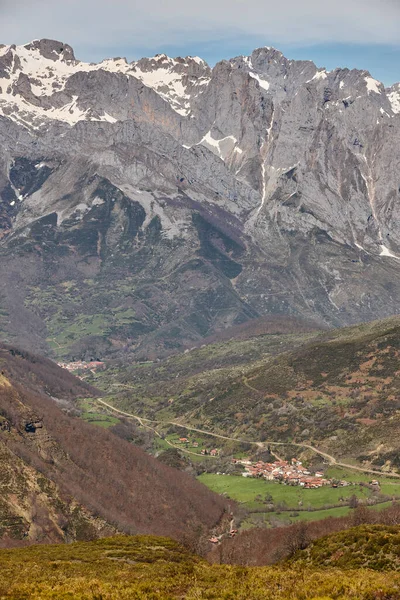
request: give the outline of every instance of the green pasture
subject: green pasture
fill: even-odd
[[[265,504],[265,498],[269,498],[268,502],[275,505],[284,503],[286,507],[295,510],[300,507],[304,509],[310,507],[314,509],[322,509],[331,505],[343,502],[343,506],[353,494],[362,500],[367,498],[372,494],[369,489],[354,485],[342,488],[334,488],[327,486],[317,489],[305,489],[299,486],[290,486],[260,479],[247,478],[240,476],[208,474],[201,474],[198,479],[209,488],[220,494],[224,494],[249,508],[259,508]]]

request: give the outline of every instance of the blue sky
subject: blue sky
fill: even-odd
[[[56,3],[52,0],[0,0],[0,42],[22,44],[34,39],[46,37],[69,43],[74,47],[76,56],[82,60],[97,61],[109,56],[125,56],[130,60],[163,52],[172,56],[183,55],[200,55],[212,65],[221,59],[251,52],[254,48],[267,45],[281,50],[287,58],[312,60],[318,65],[332,69],[338,66],[343,67],[366,69],[387,85],[400,81],[400,0],[340,0],[324,3],[319,0],[212,0],[150,0],[72,0]]]

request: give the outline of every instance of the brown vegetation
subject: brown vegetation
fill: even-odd
[[[65,413],[48,394],[56,395],[60,398],[72,398],[83,391],[87,394],[93,390],[52,363],[14,349],[3,347],[1,352],[3,385],[0,384],[0,414],[7,427],[0,431],[0,440],[14,456],[32,469],[36,474],[55,484],[63,497],[72,497],[94,515],[100,517],[120,530],[132,533],[151,533],[178,538],[196,536],[200,530],[207,530],[218,523],[225,509],[225,500],[213,493],[188,475],[162,464],[131,444],[109,432],[86,423]],[[10,496],[16,490],[10,489]],[[47,541],[52,539],[49,533]]]
[[[59,368],[57,364],[46,358],[39,356],[27,351],[0,342],[0,372],[6,370],[7,374],[12,381],[22,384],[30,390],[48,394],[55,397],[60,397],[68,399],[72,399],[80,396],[100,395],[99,391],[71,374],[67,370]]]

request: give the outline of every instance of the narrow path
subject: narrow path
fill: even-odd
[[[118,409],[103,400],[95,399],[95,401],[105,406],[115,412],[137,420],[142,426],[150,429],[156,433],[161,439],[161,436],[157,430],[145,424],[144,422],[151,423],[155,423],[161,425],[173,425],[189,431],[193,431],[220,439],[254,445],[264,450],[268,446],[285,446],[289,445],[301,448],[307,448],[326,459],[333,466],[337,466],[352,470],[388,477],[400,478],[400,474],[391,472],[383,473],[383,472],[339,462],[331,455],[325,452],[319,450],[312,445],[306,444],[270,441],[258,442],[217,434],[209,431],[186,425],[173,421],[158,421],[149,419],[125,412]],[[170,445],[183,451],[183,449],[164,440]],[[199,456],[198,454],[187,451],[186,452]]]
[[[337,462],[334,465],[355,470],[371,474],[375,474],[377,475],[396,478],[400,478],[400,475],[396,473],[392,472],[387,472],[387,473],[370,469],[350,465],[345,463]]]
[[[242,378],[242,382],[246,387],[252,391],[256,391],[255,392],[264,396],[265,396],[264,392],[255,388],[248,383],[248,380],[246,376],[243,376]]]
[[[195,455],[196,457],[200,456],[199,454],[186,449],[176,445],[164,438],[162,436],[156,429],[145,423],[143,421],[154,423],[161,423],[158,421],[154,421],[144,418],[122,411],[103,401],[98,399],[96,399],[97,402],[102,404],[113,411],[119,414],[133,418],[137,420],[141,426],[150,430],[161,439],[170,446],[188,454]],[[207,458],[218,458],[213,456],[207,455]]]

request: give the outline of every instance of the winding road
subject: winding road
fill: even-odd
[[[153,431],[158,437],[163,438],[157,430],[146,423],[154,423],[160,425],[173,425],[189,431],[193,431],[220,439],[253,445],[263,449],[269,446],[285,446],[289,445],[301,448],[307,448],[327,460],[331,465],[366,473],[371,474],[396,478],[400,478],[400,474],[389,472],[385,473],[367,468],[360,467],[337,461],[334,456],[320,450],[311,445],[303,443],[303,444],[291,442],[290,443],[284,442],[268,441],[260,442],[247,440],[240,438],[236,438],[219,434],[187,425],[182,424],[174,421],[158,421],[149,419],[123,411],[100,399],[95,399],[96,402],[119,414],[132,418],[138,421],[140,425]],[[198,455],[198,454],[181,448],[164,439],[166,443],[187,453]],[[271,452],[275,456],[280,460],[280,457]]]

